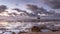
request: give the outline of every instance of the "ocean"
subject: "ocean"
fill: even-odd
[[[34,26],[39,26],[39,27],[44,25],[51,29],[53,29],[53,26],[51,25],[54,25],[56,29],[57,26],[57,28],[60,27],[60,23],[58,22],[0,22],[0,33],[5,32],[5,33],[16,32],[17,33],[21,31],[22,32],[31,32],[31,28]],[[43,32],[50,31],[48,30],[44,29],[46,30],[40,30]]]

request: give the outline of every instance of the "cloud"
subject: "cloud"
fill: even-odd
[[[0,13],[5,12],[5,11],[7,8],[8,7],[4,5],[0,5]]]
[[[41,7],[36,6],[38,5],[27,4],[27,9],[31,10],[32,12],[33,13],[29,13],[25,10],[22,10],[18,8],[14,8],[11,10],[15,10],[20,13],[21,12],[23,12],[22,15],[26,14],[28,16],[38,16],[38,13],[43,14],[53,14],[53,12],[49,12],[43,8]],[[13,12],[15,13],[11,13],[8,15],[15,15],[16,17],[17,13]]]
[[[34,10],[39,8],[35,5],[27,4],[27,9]]]
[[[37,17],[38,13],[43,14],[52,14],[52,12],[48,12],[48,11],[41,7],[39,7],[35,5],[27,4],[27,9],[31,10],[33,13],[33,15],[36,15]]]
[[[54,9],[59,9],[60,7],[60,0],[44,0],[45,4],[46,4],[53,8]]]
[[[18,8],[14,8],[11,10],[15,10],[21,14],[18,15],[25,15],[23,14],[28,15],[28,12],[24,10],[22,10]],[[13,15],[17,15],[17,13],[12,13]]]
[[[8,14],[13,16],[14,14],[14,16],[18,15],[18,14],[14,12],[12,13],[8,13]]]
[[[21,14],[20,15],[23,15],[26,14],[27,16],[31,16],[31,14],[29,14],[26,10],[22,10],[18,8],[15,8],[11,10],[16,10],[17,12],[20,12]],[[22,13],[21,12],[22,12]]]
[[[15,8],[11,10],[16,10],[18,12],[22,12],[22,10],[18,8]]]

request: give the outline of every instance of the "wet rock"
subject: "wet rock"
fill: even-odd
[[[33,27],[32,27],[31,31],[34,32],[40,32],[40,28],[36,26],[35,26]]]
[[[18,34],[27,33],[25,32],[20,32],[22,31],[18,32]]]
[[[17,34],[14,32],[12,32],[12,34]]]

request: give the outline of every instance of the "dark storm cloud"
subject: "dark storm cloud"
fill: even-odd
[[[16,10],[18,12],[22,12],[22,10],[18,8],[15,8],[11,10]]]
[[[50,6],[55,9],[59,9],[60,7],[60,0],[44,0],[44,2]]]
[[[34,14],[35,15],[39,14],[37,13],[44,14],[54,14],[51,12],[49,12],[43,8],[41,8],[35,5],[27,4],[27,9],[31,10]]]
[[[18,8],[14,8],[14,9],[11,10],[16,10],[18,12],[22,12],[26,14],[28,16],[36,16],[31,13],[29,13],[25,10],[22,10]],[[13,15],[11,14],[16,15],[18,14],[15,13],[11,13],[8,15]],[[36,8],[36,7],[35,6],[35,8]]]
[[[7,8],[8,7],[4,5],[0,5],[0,14],[1,12],[5,12],[5,11]]]
[[[24,10],[26,9],[25,5],[27,4],[31,4],[38,5],[40,8],[41,6],[47,9],[48,10],[50,10],[51,8],[43,4],[41,0],[0,0],[0,4],[2,5],[2,4],[6,5],[11,8],[18,7]],[[50,9],[48,9],[48,8],[49,8]]]
[[[11,10],[16,10],[18,12],[22,12],[28,15],[29,17],[29,13],[27,11],[19,9],[20,8],[15,8]],[[12,13],[12,14],[17,15],[16,13]]]
[[[33,5],[27,4],[27,9],[33,10],[33,11],[39,8],[35,5]]]

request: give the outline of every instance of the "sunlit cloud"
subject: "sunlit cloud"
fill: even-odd
[[[7,12],[2,12],[4,13],[0,13],[0,16],[9,16]]]

